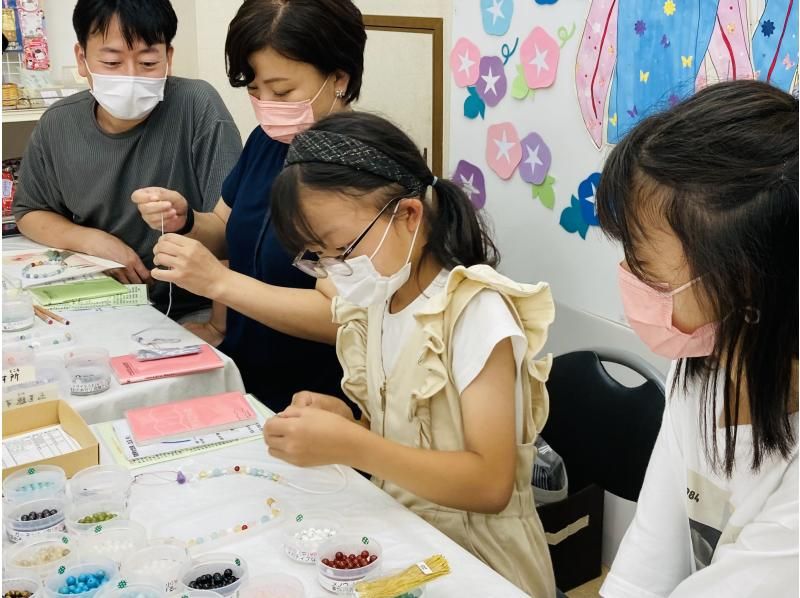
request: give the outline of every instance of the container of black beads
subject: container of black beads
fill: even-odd
[[[25,502],[40,498],[55,497],[64,497],[66,492],[66,474],[62,468],[52,465],[37,465],[21,469],[10,475],[3,481],[3,499],[6,504]]]
[[[92,500],[77,501],[72,503],[66,510],[66,522],[67,530],[73,533],[80,534],[94,533],[97,526],[115,519],[127,519],[127,512],[126,499],[122,496],[109,496]]]
[[[30,598],[40,591],[40,584],[38,580],[27,578],[10,578],[2,580],[2,586],[3,598]]]
[[[50,533],[31,537],[4,550],[4,572],[11,577],[23,577],[43,580],[45,577],[61,567],[67,567],[76,562],[78,558],[76,543],[73,537],[68,534],[60,533]]]
[[[77,396],[88,396],[98,394],[106,391],[110,388],[112,375],[111,371],[108,351],[101,348],[82,348],[69,351],[65,356],[65,365],[70,379],[70,394]]]
[[[45,598],[64,598],[68,596],[78,596],[82,598],[91,598],[108,584],[116,584],[119,580],[116,564],[108,559],[94,559],[69,567],[61,567],[46,579],[44,585]]]
[[[19,503],[4,509],[4,525],[8,539],[14,543],[19,542],[29,537],[52,532],[62,532],[66,530],[65,523],[65,502],[63,498],[52,497]]]
[[[180,574],[183,589],[198,590],[211,590],[218,593],[225,598],[230,597],[238,598],[240,588],[247,578],[248,574],[246,562],[239,556],[228,553],[209,553],[195,558],[186,565]]]

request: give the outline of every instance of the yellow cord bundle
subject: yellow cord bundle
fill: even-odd
[[[354,586],[357,598],[394,598],[450,573],[449,563],[443,555],[435,555],[423,561],[419,562],[411,566],[401,573],[388,577],[372,581],[359,582]]]

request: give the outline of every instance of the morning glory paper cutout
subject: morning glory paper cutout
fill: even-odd
[[[555,204],[555,193],[553,187],[556,181],[553,177],[548,175],[545,181],[539,185],[531,185],[532,193],[532,197],[539,200],[545,208],[552,210]]]
[[[555,80],[557,72],[560,53],[560,46],[556,40],[540,27],[535,27],[522,43],[520,53],[520,58],[524,69],[525,77],[529,88],[534,89],[545,88],[551,86]]]
[[[478,79],[479,71],[480,51],[477,45],[468,39],[462,37],[457,41],[452,50],[450,56],[450,65],[456,85],[460,87],[466,87],[474,85]]]
[[[474,119],[480,116],[483,120],[485,113],[485,104],[479,95],[476,88],[473,85],[467,88],[468,92],[468,96],[465,100],[464,105],[464,115],[470,119]]]
[[[512,123],[508,122],[490,126],[487,133],[486,154],[487,163],[494,172],[503,179],[509,179],[513,174],[522,157],[522,152],[517,131]]]
[[[597,217],[597,212],[595,196],[600,179],[600,173],[593,173],[579,184],[578,191],[578,197],[583,218],[588,225],[595,226],[599,226],[599,221]]]
[[[521,141],[522,155],[522,160],[519,165],[519,172],[522,179],[526,182],[535,185],[539,185],[544,182],[549,171],[552,161],[550,149],[538,133],[531,133]]]
[[[555,4],[559,1],[557,0],[535,0],[535,3],[539,5],[551,5]]]
[[[490,35],[501,36],[505,35],[509,29],[514,8],[514,0],[481,0],[481,9],[483,25],[485,32]]]
[[[477,91],[479,95],[488,106],[492,107],[496,106],[505,95],[507,90],[507,82],[502,61],[499,57],[493,56],[484,56],[480,61],[479,77],[476,86]]]
[[[486,190],[485,181],[483,173],[479,167],[465,160],[460,160],[452,177],[452,182],[461,187],[476,209],[480,209],[484,207],[486,200]]]
[[[569,233],[578,233],[582,239],[586,239],[589,226],[584,220],[582,216],[579,201],[574,195],[571,198],[571,205],[563,210],[560,217],[560,225]]]

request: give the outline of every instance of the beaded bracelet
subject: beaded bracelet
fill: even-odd
[[[58,275],[66,271],[67,265],[65,261],[59,252],[51,251],[45,252],[45,259],[32,262],[23,267],[22,272],[22,277],[28,279],[50,278]],[[48,270],[54,267],[56,270]]]

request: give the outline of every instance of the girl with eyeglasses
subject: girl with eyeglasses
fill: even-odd
[[[521,285],[495,272],[496,251],[479,214],[459,187],[433,176],[416,146],[401,130],[382,118],[361,113],[342,113],[328,117],[295,138],[271,193],[275,229],[286,248],[296,253],[295,266],[313,277],[330,280],[337,289],[332,312],[338,328],[337,353],[344,372],[342,388],[364,413],[357,421],[342,400],[309,392],[296,395],[292,405],[266,424],[265,437],[271,455],[303,467],[341,462],[371,474],[375,483],[529,594],[546,598],[556,593],[547,543],[533,503],[531,479],[535,440],[546,419],[548,406],[545,386],[550,360],[537,358],[555,311],[548,284]]]

